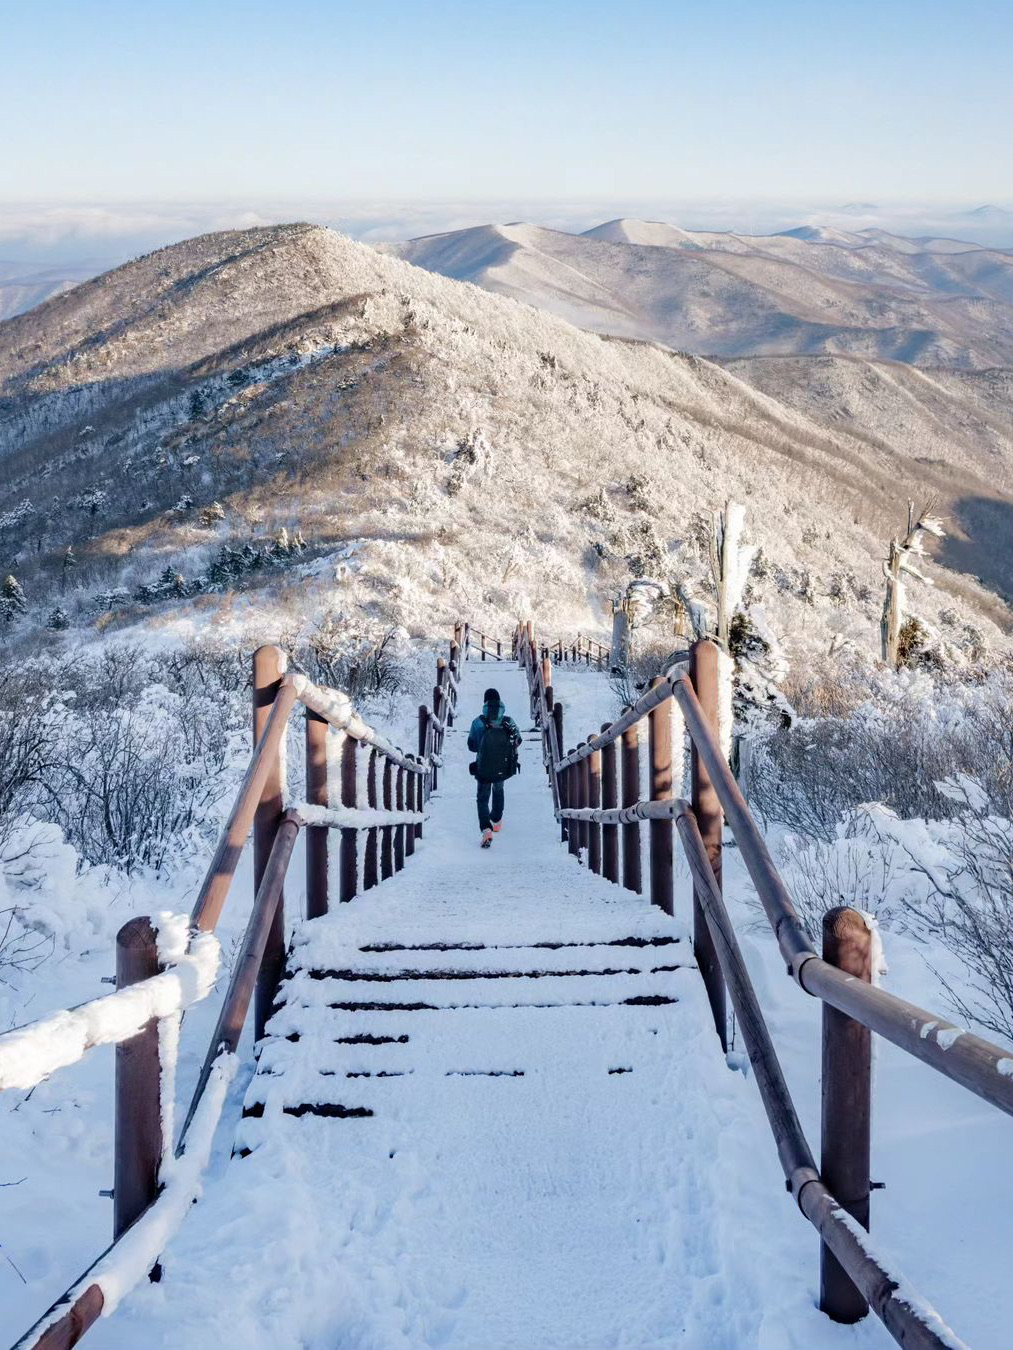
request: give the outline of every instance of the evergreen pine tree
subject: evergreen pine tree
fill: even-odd
[[[27,600],[24,592],[20,584],[12,574],[8,574],[0,588],[0,593],[7,602],[12,613],[23,614],[27,611]]]
[[[47,628],[58,631],[66,629],[69,625],[69,619],[66,613],[61,607],[57,606],[50,614],[47,620]]]

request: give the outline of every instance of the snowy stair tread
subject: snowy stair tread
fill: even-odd
[[[261,1050],[258,1070],[249,1087],[239,1142],[243,1150],[256,1146],[258,1122],[266,1116],[331,1116],[342,1119],[368,1119],[399,1110],[399,1100],[416,1095],[435,1079],[508,1080],[547,1078],[556,1081],[579,1065],[587,1072],[589,1043],[597,1047],[590,1071],[612,1077],[657,1067],[659,1022],[677,1006],[691,954],[685,942],[667,935],[647,935],[584,943],[551,940],[511,945],[389,943],[395,950],[345,950],[346,967],[326,969],[300,968],[298,948]]]

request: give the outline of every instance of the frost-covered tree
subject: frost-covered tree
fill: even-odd
[[[61,569],[61,578],[60,585],[61,593],[66,589],[68,574],[73,568],[77,566],[77,560],[72,547],[68,545],[63,557]]]
[[[729,500],[722,511],[715,512],[709,542],[710,567],[715,593],[717,612],[717,638],[723,649],[728,650],[732,618],[741,603],[756,547],[742,544],[741,539],[745,518],[745,508],[739,504]]]
[[[52,630],[59,631],[66,629],[69,625],[69,618],[65,610],[58,606],[52,610],[48,617],[46,627]]]
[[[215,524],[224,520],[227,516],[221,502],[215,501],[201,509],[198,519],[201,525],[206,528],[213,528]]]
[[[895,669],[901,664],[901,635],[905,620],[906,578],[910,576],[927,585],[933,585],[932,581],[916,565],[916,561],[928,557],[923,541],[926,534],[942,539],[945,535],[941,519],[932,514],[932,503],[928,504],[916,515],[913,501],[909,501],[907,531],[901,539],[895,538],[890,541],[888,556],[883,565],[886,590],[881,628],[882,634],[882,659]]]

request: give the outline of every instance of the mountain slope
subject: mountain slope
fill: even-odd
[[[577,330],[555,317],[427,272],[314,226],[295,225],[201,237],[131,263],[0,327],[0,451],[6,472],[0,507],[0,566],[17,574],[33,607],[23,626],[58,603],[75,623],[125,624],[156,613],[161,623],[289,629],[327,605],[352,622],[439,628],[464,611],[492,631],[537,608],[545,622],[564,629],[605,621],[606,597],[635,573],[702,574],[707,514],[730,494],[748,503],[750,529],[768,561],[754,579],[754,596],[795,643],[824,645],[833,631],[875,648],[883,541],[896,526],[907,492],[921,493],[926,467],[903,446],[823,422],[716,365],[651,346],[606,340]],[[959,634],[948,614],[1005,617],[1004,607],[959,575],[938,568],[939,592],[925,594],[924,612]],[[991,493],[959,444],[950,455],[962,493]],[[282,526],[309,544],[302,555],[270,544]],[[969,539],[970,570],[992,541]],[[79,564],[67,572],[68,544]]]
[[[658,341],[678,349],[719,356],[842,353],[975,369],[1013,363],[1013,254],[941,241],[910,242],[879,232],[853,233],[807,227],[768,237],[686,231],[658,222],[615,220],[578,235],[521,224],[480,227],[384,247],[419,266],[536,304],[591,330]]]

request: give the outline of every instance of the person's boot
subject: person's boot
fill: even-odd
[[[503,826],[503,820],[492,822],[492,829],[494,833],[498,833],[502,830]]]
[[[493,829],[487,829],[483,831],[481,843],[481,847],[486,849],[490,847],[493,839]]]

